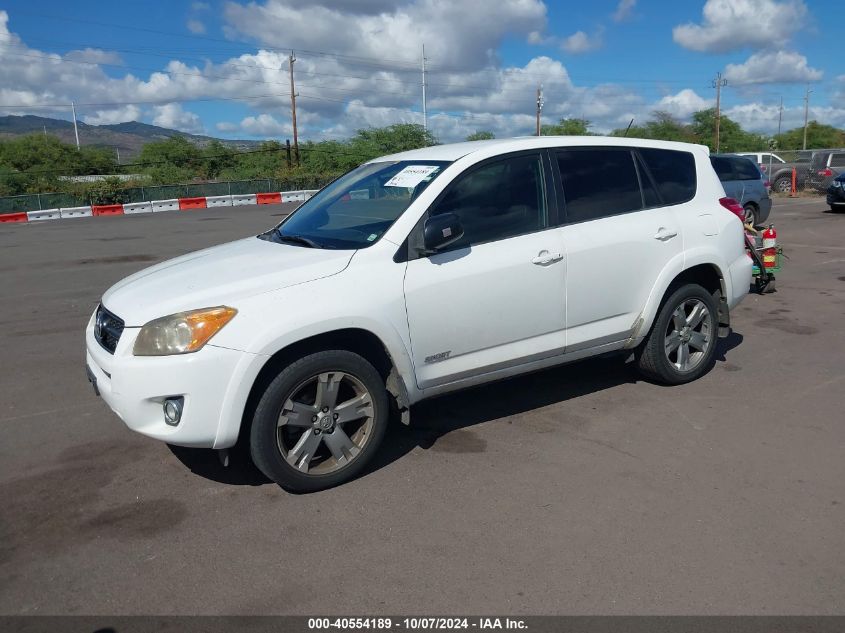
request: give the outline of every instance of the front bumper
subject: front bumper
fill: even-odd
[[[845,205],[845,189],[842,187],[828,187],[826,199],[828,205]]]
[[[243,381],[249,380],[257,358],[254,354],[208,345],[196,353],[158,357],[137,357],[132,355],[132,349],[140,328],[125,328],[113,355],[100,346],[94,336],[94,316],[86,327],[86,359],[87,371],[99,395],[130,429],[171,444],[194,447],[225,448],[234,444],[240,424],[243,407],[238,394],[242,392]],[[164,420],[163,403],[166,398],[184,396],[184,410],[178,426],[167,425]]]

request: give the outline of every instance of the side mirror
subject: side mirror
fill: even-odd
[[[464,236],[464,229],[457,215],[453,213],[443,213],[428,218],[425,223],[424,228],[424,247],[426,252],[431,253],[435,252],[453,243]]]

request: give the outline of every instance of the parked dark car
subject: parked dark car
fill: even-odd
[[[832,180],[830,185],[827,190],[827,202],[831,209],[831,211],[845,211],[845,172]]]
[[[806,183],[807,189],[814,189],[818,191],[823,191],[829,187],[836,177],[845,172],[845,149],[836,149],[832,150],[821,150],[814,152]]]
[[[757,226],[762,224],[768,219],[772,203],[765,178],[754,159],[734,154],[711,154],[710,161],[725,190],[727,196],[735,199],[742,205],[745,211],[745,222]]]

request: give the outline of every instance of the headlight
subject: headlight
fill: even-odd
[[[174,314],[151,321],[143,326],[134,344],[133,352],[134,356],[158,356],[191,353],[199,350],[237,314],[237,309],[225,306],[219,306]]]

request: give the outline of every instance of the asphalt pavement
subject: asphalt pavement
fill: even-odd
[[[172,448],[129,431],[94,394],[84,375],[84,327],[105,288],[134,271],[176,255],[259,232],[291,209],[289,205],[51,221],[0,227],[0,614],[845,614],[845,367],[845,214],[830,214],[818,199],[776,200],[772,215],[788,258],[773,295],[750,295],[733,314],[734,334],[722,342],[716,367],[698,382],[672,389],[647,383],[617,359],[592,360],[431,400],[413,408],[411,428],[393,427],[379,461],[365,476],[331,491],[293,496],[243,469],[224,469],[211,452]]]

